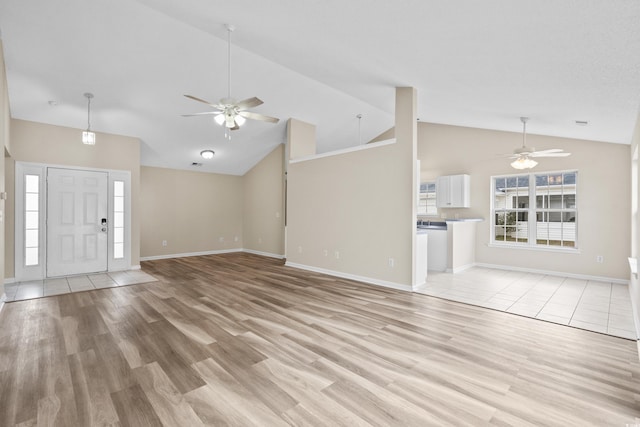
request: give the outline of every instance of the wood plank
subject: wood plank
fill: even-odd
[[[143,271],[158,278],[158,282],[7,303],[0,312],[0,426],[64,425],[71,426],[132,425],[408,425],[469,426],[492,425],[579,425],[583,426],[634,425],[640,416],[640,364],[636,342],[422,295],[387,289],[283,266],[283,261],[247,254],[237,253],[143,262]],[[507,276],[535,286],[544,276],[504,272]]]

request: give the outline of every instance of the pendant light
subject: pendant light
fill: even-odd
[[[87,111],[87,127],[86,131],[83,131],[82,136],[82,140],[83,144],[90,145],[95,145],[96,141],[96,137],[95,133],[91,131],[90,126],[90,111],[91,99],[95,96],[90,93],[84,93],[84,95],[87,99],[88,104]]]

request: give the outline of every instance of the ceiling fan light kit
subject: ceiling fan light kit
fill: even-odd
[[[521,170],[526,169],[530,169],[537,166],[538,162],[533,159],[533,157],[567,157],[572,153],[563,152],[563,149],[551,149],[538,151],[533,147],[526,147],[526,124],[529,119],[526,117],[520,117],[520,119],[523,124],[523,138],[522,147],[516,148],[513,152],[511,158],[515,160],[510,164],[513,168]]]
[[[185,114],[184,117],[206,115],[212,115],[215,123],[225,128],[225,137],[230,140],[231,136],[230,130],[237,130],[246,123],[246,119],[258,120],[273,123],[278,123],[279,119],[248,111],[248,109],[263,104],[263,101],[256,97],[249,98],[238,102],[230,96],[231,88],[231,34],[236,28],[231,25],[226,25],[228,36],[228,88],[227,97],[220,99],[219,104],[213,104],[200,98],[190,95],[183,95],[186,97],[199,102],[204,103],[217,110],[192,114]]]

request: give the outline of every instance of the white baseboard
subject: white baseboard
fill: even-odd
[[[342,278],[353,280],[384,287],[411,292],[412,288],[411,286],[385,281],[363,276],[355,275],[347,273],[330,270],[306,265],[289,262],[285,262],[285,266],[292,267],[304,270],[320,273]]]
[[[171,254],[155,256],[143,257],[140,258],[141,261],[149,261],[156,260],[177,258],[197,256],[210,255],[230,253],[238,252],[242,252],[242,249],[231,249],[227,250],[217,250],[197,252],[185,253]]]
[[[258,251],[250,249],[242,249],[242,252],[258,255],[273,258],[280,259],[284,259],[285,255],[280,254],[276,254],[265,252]]]
[[[280,259],[284,259],[286,257],[284,255],[258,251],[253,250],[249,249],[237,248],[238,249],[204,251],[200,252],[183,253],[162,255],[157,256],[141,257],[139,261],[148,261],[164,259],[178,258],[195,256],[212,255],[230,253],[244,252],[267,257]],[[140,265],[136,266],[132,266],[131,269],[140,269]]]
[[[570,273],[528,268],[482,263],[475,263],[474,266],[501,270],[525,272],[531,273],[562,277],[566,277],[584,280],[622,284],[627,285],[629,284],[629,280],[597,276]]]
[[[130,270],[140,270],[141,268],[141,266],[139,265],[132,265],[130,268]]]
[[[472,263],[470,264],[465,265],[451,269],[447,268],[446,271],[447,273],[451,273],[455,274],[461,272],[470,268],[474,267],[477,264]]]

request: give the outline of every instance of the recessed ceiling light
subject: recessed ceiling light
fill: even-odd
[[[205,159],[210,159],[214,157],[215,152],[212,150],[204,150],[200,152],[201,157]]]
[[[57,106],[58,104],[58,102],[54,100],[49,100],[48,103],[50,106]]]
[[[586,126],[588,125],[588,121],[584,120],[575,120],[575,124],[581,126]]]

